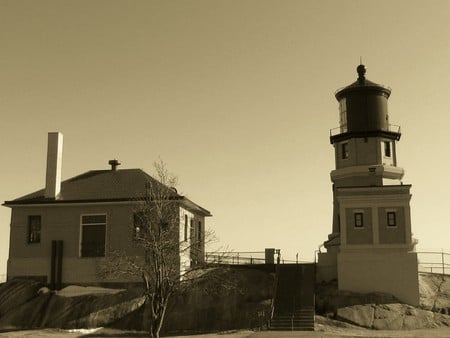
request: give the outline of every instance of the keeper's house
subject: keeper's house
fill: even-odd
[[[98,267],[111,250],[136,253],[135,237],[139,229],[139,217],[136,217],[139,203],[143,203],[150,184],[160,183],[140,169],[118,169],[119,162],[115,160],[110,161],[111,168],[107,170],[93,170],[61,182],[62,134],[57,132],[48,134],[47,168],[45,188],[14,200],[5,202],[4,206],[11,208],[10,247],[7,271],[8,280],[17,277],[31,277],[40,279],[54,285],[73,283],[84,284],[94,284],[104,282],[97,273]],[[180,250],[178,263],[181,271],[188,269],[191,265],[204,260],[204,243],[205,217],[211,216],[210,212],[171,189],[171,197],[176,201],[177,215],[175,226],[179,226],[178,238],[174,239],[190,250]]]

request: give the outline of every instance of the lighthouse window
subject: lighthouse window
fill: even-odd
[[[391,157],[391,143],[392,142],[386,141],[384,143],[384,153],[385,157]]]
[[[347,132],[347,113],[346,102],[346,98],[344,98],[339,101],[340,120],[340,131],[343,133]]]
[[[342,143],[341,145],[342,155],[342,159],[347,159],[349,157],[348,144],[349,143]]]
[[[387,212],[387,225],[391,227],[395,227],[396,225],[396,213],[394,212]]]
[[[358,212],[354,213],[354,224],[355,228],[359,228],[363,227],[363,213],[361,212]]]

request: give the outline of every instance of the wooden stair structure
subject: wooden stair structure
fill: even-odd
[[[273,305],[273,312],[269,327],[270,330],[296,331],[314,331],[315,299],[315,264],[282,264],[277,266],[277,273],[276,290]]]

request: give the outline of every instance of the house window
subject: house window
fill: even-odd
[[[194,233],[195,229],[194,228],[194,219],[191,219],[190,222],[190,238],[193,242],[195,240]]]
[[[347,159],[349,156],[348,145],[347,141],[346,143],[342,143],[341,146],[342,155],[342,159]]]
[[[28,233],[27,237],[28,239],[28,243],[40,243],[41,235],[41,216],[39,215],[30,215],[32,216],[28,216]]]
[[[96,215],[83,215],[81,218],[81,230],[82,234],[81,243],[81,257],[104,257],[105,255],[106,222],[106,214],[98,214]]]
[[[144,229],[145,229],[145,213],[143,212],[135,212],[133,215],[133,239],[136,240],[142,238]]]
[[[202,223],[200,220],[198,223],[198,226],[197,239],[199,243],[202,241]]]
[[[395,227],[396,225],[396,213],[394,212],[387,212],[387,225],[391,227]]]
[[[355,213],[354,214],[354,227],[357,228],[362,228],[364,224],[363,219],[363,213],[361,212],[357,212]]]
[[[387,157],[391,157],[391,142],[387,141],[384,141],[384,156]]]
[[[184,227],[184,241],[187,241],[188,233],[188,216],[189,215],[185,214]]]

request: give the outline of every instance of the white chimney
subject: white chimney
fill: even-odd
[[[57,199],[59,196],[61,188],[62,155],[63,141],[63,135],[59,132],[49,132],[48,135],[47,162],[46,177],[45,198]]]

